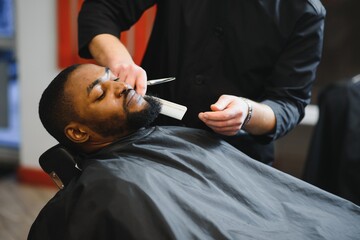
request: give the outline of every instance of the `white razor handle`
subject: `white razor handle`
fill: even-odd
[[[160,113],[167,116],[180,120],[182,119],[187,110],[187,107],[182,105],[177,104],[160,98],[156,98],[161,104],[162,105]]]

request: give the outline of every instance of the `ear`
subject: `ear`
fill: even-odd
[[[76,143],[83,143],[89,140],[90,135],[86,127],[85,127],[81,124],[72,122],[66,126],[65,129],[65,135],[72,141]]]

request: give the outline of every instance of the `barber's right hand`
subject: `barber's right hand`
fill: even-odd
[[[120,81],[126,82],[128,84],[133,87],[135,91],[139,94],[143,96],[146,94],[147,88],[147,75],[145,70],[139,66],[134,63],[119,63],[117,64],[112,65],[114,66],[109,66],[112,73],[118,77]]]
[[[145,70],[139,66],[135,64],[130,54],[125,46],[121,42],[118,37],[116,37],[110,34],[99,34],[93,38],[89,44],[89,50],[94,59],[101,65],[104,66],[109,67],[114,75],[134,88],[137,93],[143,96],[146,94],[147,86],[147,76]]]

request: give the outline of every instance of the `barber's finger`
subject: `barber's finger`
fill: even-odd
[[[147,88],[147,81],[146,74],[144,78],[144,76],[139,76],[136,81],[135,86],[135,91],[139,94],[143,96],[146,94]]]
[[[210,127],[216,127],[221,128],[238,126],[242,124],[241,123],[240,118],[234,117],[230,118],[216,119],[212,119],[204,117],[202,114],[199,114],[199,118],[207,125]]]
[[[121,72],[119,76],[120,80],[125,82],[130,85],[130,86],[135,87],[136,79],[138,73],[133,65],[131,65],[124,67],[124,68]]]
[[[117,67],[118,77],[120,80],[128,84],[135,89],[137,93],[143,96],[146,94],[147,88],[147,75],[144,69],[134,64],[122,64]]]
[[[113,71],[113,69],[111,69],[117,76],[120,80],[126,82],[127,76],[128,76],[130,71],[131,71],[131,65],[126,63],[122,63],[117,65],[116,66]]]
[[[147,88],[147,80],[146,73],[144,73],[137,71],[139,72],[132,72],[128,74],[124,80],[127,84],[131,85],[136,91],[138,94],[145,95]]]
[[[226,109],[222,111],[211,111],[199,113],[199,118],[204,121],[222,121],[231,119],[236,117],[236,112],[232,109]]]
[[[221,95],[217,101],[218,102],[216,102],[210,106],[211,110],[216,111],[221,111],[225,109],[233,100],[233,96],[227,95]]]
[[[239,131],[242,128],[238,125],[231,125],[233,126],[217,127],[213,126],[209,126],[213,131],[220,134],[229,136],[236,135]]]
[[[133,77],[127,76],[127,79],[126,77],[125,82],[131,86],[137,93],[143,96],[146,94],[147,88],[147,81],[146,77],[142,76],[137,76]]]

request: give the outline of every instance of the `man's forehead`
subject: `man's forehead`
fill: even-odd
[[[87,64],[81,66],[74,71],[70,76],[71,82],[74,84],[88,84],[96,80],[97,79],[104,77],[105,72],[106,68],[100,66]]]

